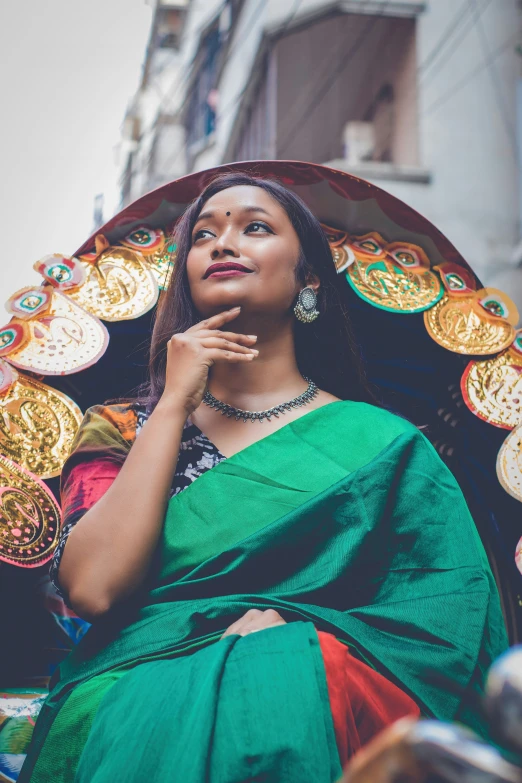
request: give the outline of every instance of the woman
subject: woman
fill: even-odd
[[[372,404],[351,338],[328,243],[318,222],[299,198],[276,183],[236,173],[215,179],[188,209],[177,227],[178,254],[174,277],[160,309],[152,337],[149,393],[135,404],[92,408],[87,414],[63,475],[64,526],[53,574],[72,607],[94,626],[64,665],[37,723],[32,750],[19,779],[37,781],[178,780],[182,781],[335,780],[348,757],[381,728],[404,714],[422,714],[473,721],[468,705],[491,660],[505,648],[506,641],[496,588],[479,538],[457,484],[422,434],[409,422]],[[459,686],[446,691],[435,679],[439,671]]]

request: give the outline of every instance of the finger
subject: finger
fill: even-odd
[[[237,307],[222,312],[201,321],[188,329],[187,332],[192,332],[204,329],[215,329],[219,328],[226,323],[232,320],[238,316],[241,308]]]
[[[248,335],[218,330],[202,330],[196,333],[197,337],[201,339],[208,337],[220,337],[239,344],[244,344],[251,345],[257,341],[257,335]]]
[[[206,349],[208,358],[214,363],[223,363],[248,362],[257,358],[257,354],[251,353],[242,353],[230,350],[222,350],[218,348],[212,348],[210,349]]]
[[[263,611],[256,608],[252,608],[245,613],[240,619],[240,622],[251,621],[261,617],[263,615]]]
[[[264,618],[270,622],[278,622],[280,621],[285,622],[281,616],[276,610],[272,609],[268,609],[263,612]]]
[[[236,621],[235,623],[230,626],[226,630],[220,638],[222,639],[230,635],[236,634],[240,632],[239,631],[240,621]]]
[[[215,348],[225,350],[229,350],[240,353],[252,353],[256,355],[260,352],[256,349],[253,349],[233,342],[228,340],[217,337],[208,337],[201,340],[202,347],[210,349]]]
[[[274,622],[267,625],[262,626],[258,627],[252,627],[247,629],[240,632],[240,635],[244,636],[253,633],[269,629],[270,628],[284,625],[287,624],[283,621],[278,622]]]
[[[251,622],[260,617],[263,613],[262,611],[258,609],[253,608],[249,610],[236,621],[228,627],[224,633],[221,638],[235,633],[239,633],[244,626],[249,620]]]

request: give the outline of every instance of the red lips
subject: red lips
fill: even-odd
[[[204,279],[208,278],[211,275],[218,272],[227,272],[236,271],[245,273],[249,273],[253,271],[245,266],[236,262],[219,262],[211,265],[205,272]]]

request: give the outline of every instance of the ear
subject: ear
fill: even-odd
[[[313,288],[316,293],[317,293],[320,287],[320,280],[317,275],[313,274],[308,274],[306,277],[306,286],[311,287]]]

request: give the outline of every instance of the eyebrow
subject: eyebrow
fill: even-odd
[[[270,216],[269,212],[263,208],[258,206],[245,206],[247,207],[242,207],[240,211],[244,213],[250,213],[259,212],[264,214]],[[201,212],[196,222],[196,224],[201,220],[207,219],[211,219],[215,216],[215,212],[211,211]]]

